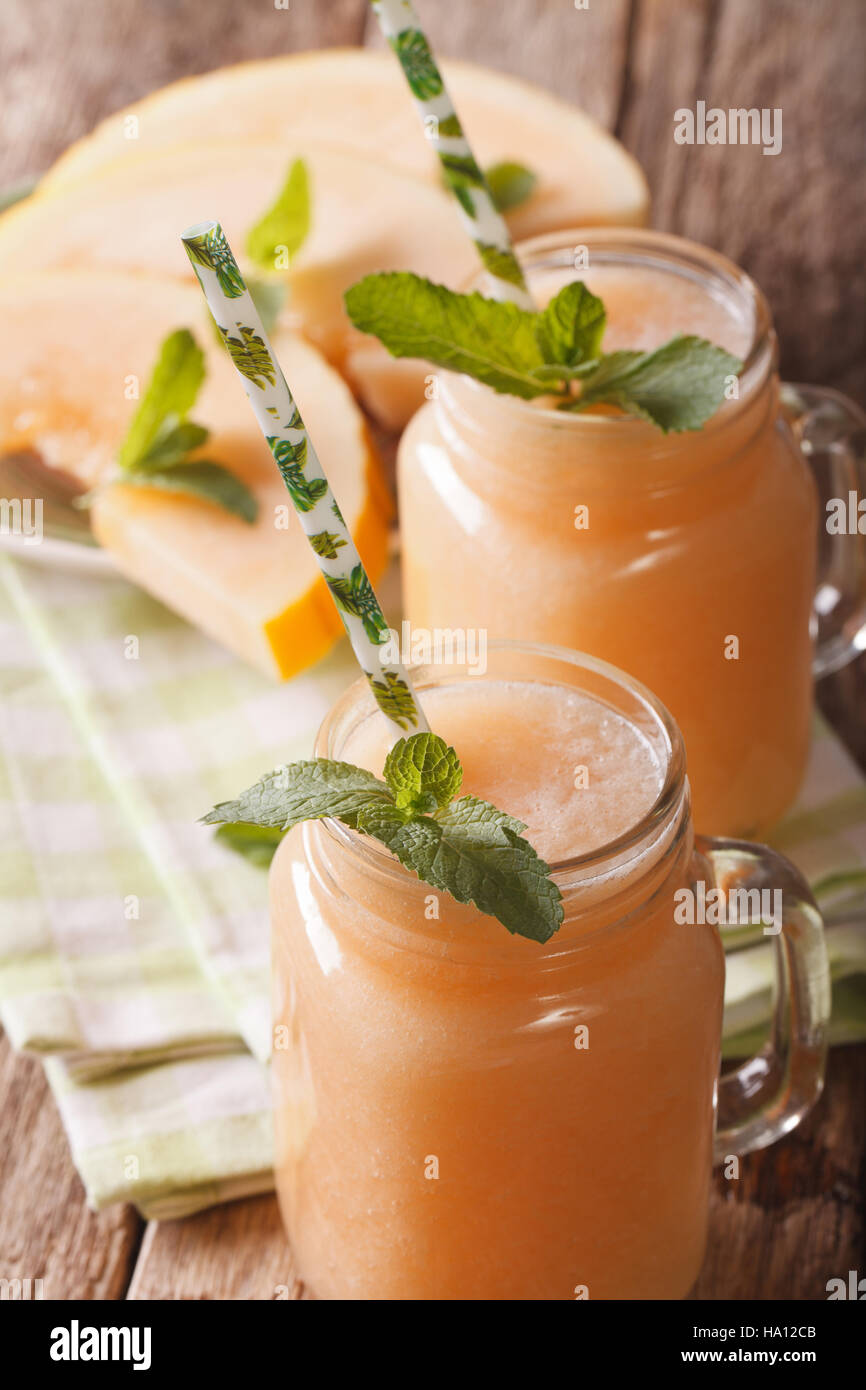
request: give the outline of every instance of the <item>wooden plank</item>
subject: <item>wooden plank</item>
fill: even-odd
[[[168,82],[226,64],[318,47],[359,42],[367,15],[367,0],[290,0],[288,9],[277,9],[272,0],[240,5],[236,0],[173,0],[172,5],[142,6],[139,0],[87,0],[87,4],[55,4],[53,0],[3,0],[3,42],[0,54],[0,91],[4,97],[0,119],[4,135],[0,161],[0,187],[45,170],[70,143],[89,131],[101,118]]]
[[[0,1278],[41,1280],[44,1299],[121,1299],[130,1277],[144,1225],[131,1207],[115,1207],[98,1215],[87,1209],[83,1188],[72,1164],[60,1120],[39,1062],[14,1054],[4,1035],[0,1040],[0,1093],[4,1098],[0,1116]]]
[[[549,91],[580,106],[606,127],[612,128],[618,112],[624,75],[631,5],[628,0],[604,0],[579,11],[570,0],[504,0],[494,6],[487,4],[438,5],[421,1],[417,8],[437,54],[481,63],[538,83]],[[365,43],[378,48],[383,43],[374,15],[369,15]]]
[[[653,194],[654,224],[718,248],[747,270],[767,293],[780,335],[782,371],[789,379],[833,384],[863,399],[866,389],[866,293],[861,241],[866,211],[866,180],[861,176],[865,131],[862,54],[866,40],[866,9],[861,0],[836,0],[833,5],[816,6],[809,0],[713,0],[636,0],[628,83],[617,133],[646,170]],[[694,107],[698,100],[720,108],[782,109],[782,152],[769,158],[754,146],[677,145],[673,138],[675,110]]]
[[[299,1300],[305,1296],[281,1222],[275,1197],[262,1196],[220,1206],[181,1221],[150,1223],[127,1297],[136,1300],[158,1299]]]
[[[741,1160],[739,1180],[729,1181],[717,1174],[711,1213],[710,1241],[704,1267],[693,1295],[696,1299],[824,1300],[828,1279],[847,1276],[849,1269],[863,1269],[864,1197],[861,1168],[866,1147],[866,1046],[836,1049],[831,1055],[825,1094],[812,1114],[793,1134],[771,1148]]]

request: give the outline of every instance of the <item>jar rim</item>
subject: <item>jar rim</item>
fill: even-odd
[[[583,673],[627,696],[653,725],[666,755],[663,782],[652,804],[638,820],[619,835],[592,850],[550,864],[551,875],[563,889],[583,881],[598,880],[618,872],[629,863],[638,860],[679,817],[688,800],[685,748],[679,727],[663,703],[641,682],[609,663],[566,647],[495,638],[488,643],[488,653],[549,662]],[[361,720],[377,712],[366,678],[362,676],[346,689],[321,724],[315,743],[316,757],[339,758],[342,744]],[[408,871],[378,842],[355,831],[332,818],[325,818],[321,823],[331,837],[378,869],[405,883]],[[422,699],[424,688],[465,680],[484,679],[457,663],[409,666],[413,687]],[[540,682],[585,690],[585,683],[566,685],[564,681],[549,680]],[[348,729],[341,724],[354,713],[360,716]]]
[[[730,419],[735,407],[741,409],[768,377],[775,363],[775,336],[772,317],[766,297],[754,280],[731,260],[711,248],[679,236],[646,228],[581,226],[540,235],[517,243],[515,251],[525,271],[562,268],[565,252],[572,266],[576,245],[586,246],[601,264],[636,264],[702,278],[737,296],[750,315],[753,335],[738,378],[744,386],[736,400],[726,402],[703,426],[704,431]],[[608,432],[612,429],[629,429],[635,432],[653,429],[646,421],[629,415],[583,414],[564,412],[503,394],[496,397],[498,410],[512,410],[518,417],[573,430]],[[459,381],[469,395],[489,394],[491,389],[473,378],[453,373],[442,374]],[[483,289],[486,274],[482,268],[460,287],[464,292]]]

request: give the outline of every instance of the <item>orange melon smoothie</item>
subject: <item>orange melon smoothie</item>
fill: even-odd
[[[677,334],[702,335],[745,361],[735,392],[700,430],[665,434],[651,424],[600,406],[585,414],[571,414],[497,393],[468,378],[440,372],[435,395],[411,421],[400,446],[399,482],[406,617],[414,630],[485,631],[490,637],[557,643],[612,662],[648,685],[669,708],[684,734],[699,831],[742,836],[758,835],[776,820],[796,796],[807,756],[812,693],[810,620],[815,579],[816,507],[811,474],[779,409],[774,334],[764,298],[747,276],[714,252],[657,232],[586,230],[527,242],[520,252],[537,302],[544,303],[564,284],[579,277],[604,301],[608,320],[602,350],[653,349]],[[589,260],[575,270],[575,247]]]
[[[692,881],[696,863],[679,734],[655,699],[621,674],[572,653],[506,646],[492,651],[486,675],[421,671],[415,685],[432,728],[455,747],[464,769],[463,788],[527,822],[527,836],[551,866],[564,898],[564,925],[542,946],[411,876],[381,845],[332,821],[299,825],[285,837],[272,866],[277,1191],[302,1277],[315,1296],[328,1299],[453,1300],[667,1299],[684,1297],[699,1272],[705,1244],[724,973],[719,933],[712,927],[674,924],[674,892]],[[393,734],[360,682],[340,702],[322,728],[316,754],[359,763],[380,774]]]

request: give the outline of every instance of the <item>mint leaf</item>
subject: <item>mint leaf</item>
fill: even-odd
[[[527,828],[525,823],[485,801],[470,795],[466,795],[450,805],[448,809],[449,815],[459,813],[458,819],[463,821],[471,817],[474,824],[486,833],[488,829],[506,828],[520,836]],[[444,820],[448,818],[441,814],[437,819]]]
[[[549,867],[513,827],[513,821],[486,803],[467,796],[440,810],[435,817],[421,816],[405,820],[397,806],[367,807],[358,817],[358,829],[383,841],[404,866],[434,887],[447,892],[460,903],[474,903],[479,910],[497,918],[509,931],[543,943],[549,940],[562,922],[563,914],[560,891],[549,877]]]
[[[184,419],[196,400],[205,376],[204,355],[189,330],[181,329],[169,335],[163,342],[149,383],[117,456],[123,482],[131,485],[198,496],[219,506],[249,523],[255,522],[259,504],[247,485],[218,463],[203,459],[189,459],[190,453],[205,443],[210,435],[206,427]]]
[[[583,378],[593,373],[603,359],[598,358],[592,358],[573,366],[568,366],[561,364],[548,364],[536,369],[533,374],[540,382],[547,382],[555,385]],[[570,408],[577,403],[577,397],[566,396],[561,408]]]
[[[561,895],[544,861],[523,837],[524,823],[472,795],[452,800],[462,781],[462,769],[456,754],[440,737],[426,733],[399,740],[385,760],[385,783],[366,770],[343,762],[319,759],[284,766],[263,777],[236,800],[219,804],[203,818],[205,824],[223,823],[221,834],[239,852],[264,856],[273,839],[262,842],[254,832],[262,827],[271,838],[304,820],[336,817],[353,829],[379,840],[411,871],[436,888],[497,918],[512,932],[545,943],[557,929],[563,918]]]
[[[121,480],[124,484],[193,496],[213,503],[251,525],[257,519],[259,504],[247,485],[220,464],[207,460],[195,460],[161,467],[152,465],[127,470]]]
[[[358,810],[377,800],[391,802],[391,793],[387,786],[368,771],[343,762],[324,759],[316,759],[283,766],[264,776],[236,800],[219,804],[202,819],[204,823],[242,822],[249,824],[287,829],[302,821],[333,816],[354,827]]]
[[[464,296],[407,271],[367,275],[345,293],[345,304],[354,326],[379,338],[394,357],[424,358],[443,367],[472,376],[498,391],[528,399],[545,392],[546,388],[532,377],[533,369],[545,363],[535,333],[535,315],[509,302],[489,300],[476,292]]]
[[[587,374],[592,378],[595,390],[599,395],[609,388],[614,391],[625,382],[632,367],[639,366],[650,354],[637,350],[618,350],[612,353],[603,355],[596,362],[591,372]],[[568,403],[570,408],[579,409],[582,404],[587,404],[586,391],[579,397]]]
[[[567,408],[580,411],[593,404],[604,402],[614,404],[631,415],[648,420],[665,432],[698,429],[715,411],[724,399],[725,379],[741,371],[742,363],[726,351],[699,337],[679,335],[654,351],[644,353],[623,351],[604,356],[594,372],[584,378],[581,394]]]
[[[485,169],[485,178],[495,206],[499,212],[506,212],[526,201],[531,195],[537,181],[535,174],[525,166],[513,161],[502,161]],[[444,133],[440,122],[440,134]]]
[[[396,807],[416,813],[428,813],[448,805],[459,789],[462,781],[462,769],[454,749],[448,746],[440,737],[424,731],[398,741],[388,754],[383,771],[384,778],[394,795]]]
[[[170,420],[165,422],[145,454],[131,465],[136,471],[153,467],[157,469],[169,468],[182,461],[189,452],[206,442],[210,432],[202,426],[187,422],[172,426]]]
[[[536,335],[545,363],[557,366],[575,367],[598,356],[605,327],[606,316],[603,302],[591,293],[581,281],[575,281],[565,286],[536,317]]]
[[[358,329],[378,337],[393,356],[419,358],[477,379],[498,392],[529,399],[542,395],[559,396],[559,409],[581,411],[597,403],[610,403],[630,414],[648,420],[664,432],[698,429],[723,401],[727,379],[741,371],[742,363],[726,351],[696,336],[679,336],[652,352],[622,351],[603,356],[599,351],[605,325],[604,304],[579,281],[566,285],[542,311],[527,311],[511,303],[486,299],[478,293],[460,294],[407,272],[368,275],[344,295],[349,318]],[[500,250],[478,243],[479,251],[500,278],[509,278]],[[572,382],[583,381],[581,394],[574,393]]]
[[[226,848],[243,857],[256,867],[268,868],[281,841],[284,833],[281,829],[238,823],[228,823],[219,826],[213,837]]]
[[[291,166],[282,189],[272,206],[250,230],[247,236],[246,249],[250,258],[263,268],[273,271],[278,268],[277,261],[284,246],[289,261],[293,260],[305,241],[309,232],[311,217],[311,202],[308,170],[304,159],[296,159]]]
[[[118,463],[123,468],[132,466],[145,455],[168,419],[176,423],[183,419],[194,404],[205,376],[204,356],[188,329],[178,329],[164,340],[148,385],[118,453]]]

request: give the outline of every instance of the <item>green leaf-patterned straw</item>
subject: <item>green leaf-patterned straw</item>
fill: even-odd
[[[500,296],[530,310],[534,307],[522,270],[515,254],[506,223],[496,208],[484,174],[472,151],[427,39],[409,0],[370,0],[384,35],[399,60],[425,128],[430,130],[446,182],[455,196],[463,223],[476,246],[484,266],[495,282]]]
[[[398,662],[383,666],[378,648],[388,627],[375,594],[254,305],[222,229],[216,221],[191,226],[181,238],[221,336],[238,371],[257,420],[271,450],[344,625],[354,651],[381,711],[402,731],[429,731],[405,670]]]

